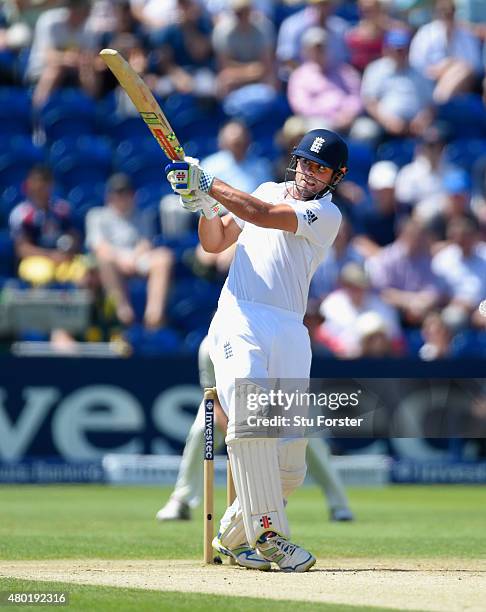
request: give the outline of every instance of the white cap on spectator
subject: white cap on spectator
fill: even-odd
[[[11,25],[7,30],[5,36],[6,41],[7,45],[10,49],[14,49],[19,50],[23,48],[28,46],[31,42],[32,38],[32,33],[28,25],[24,23],[19,22]]]
[[[319,27],[312,27],[303,34],[302,40],[302,48],[308,48],[313,47],[317,45],[325,45],[327,41],[328,37],[327,32],[323,28]]]
[[[233,11],[237,11],[251,7],[253,3],[252,0],[230,0],[229,4],[231,8]]]
[[[368,184],[371,189],[377,190],[390,188],[394,188],[398,171],[398,167],[392,161],[381,161],[376,163],[371,167],[368,178]]]

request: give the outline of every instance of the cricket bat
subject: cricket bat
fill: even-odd
[[[167,157],[171,160],[184,160],[184,150],[158,103],[147,85],[122,56],[114,49],[103,49],[99,54],[132,101],[150,131]]]

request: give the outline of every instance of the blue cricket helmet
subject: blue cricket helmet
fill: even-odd
[[[315,129],[308,132],[301,140],[297,146],[293,151],[293,155],[297,157],[302,157],[337,171],[344,167],[347,167],[348,157],[348,148],[344,140],[337,133],[324,129]]]

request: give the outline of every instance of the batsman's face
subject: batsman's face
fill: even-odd
[[[325,167],[315,162],[302,158],[298,158],[295,178],[295,182],[299,192],[304,199],[309,199],[314,197],[324,189],[331,181],[334,172],[332,168]]]

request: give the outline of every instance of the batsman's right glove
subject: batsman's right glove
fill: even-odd
[[[200,211],[207,219],[211,219],[218,215],[222,207],[215,199],[208,195],[200,193],[193,193],[182,195],[180,195],[180,201],[183,207],[190,212],[195,212]]]

